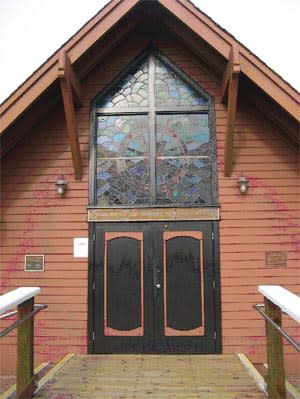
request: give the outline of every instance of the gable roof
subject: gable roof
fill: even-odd
[[[121,26],[125,33],[131,30],[137,22],[134,18],[130,18],[130,25],[124,19],[138,7],[154,7],[159,6],[175,19],[189,31],[193,36],[191,40],[191,46],[197,37],[208,44],[225,62],[230,61],[232,48],[238,49],[240,72],[246,77],[246,81],[253,86],[248,90],[259,88],[263,95],[279,106],[288,122],[283,125],[295,141],[299,141],[300,101],[300,94],[242,44],[205,14],[198,9],[188,0],[112,0],[89,21],[24,82],[15,92],[0,105],[0,111],[1,121],[0,134],[4,135],[13,128],[18,119],[32,108],[39,98],[57,82],[58,76],[59,56],[63,50],[68,56],[72,65],[76,66],[88,51],[111,32],[117,26]],[[176,24],[171,25],[168,19],[163,22],[177,35],[181,35],[180,29],[176,28]],[[13,145],[17,138],[1,149],[4,153]],[[89,68],[80,71],[79,79],[82,79],[87,73]],[[112,36],[111,41],[117,41]]]

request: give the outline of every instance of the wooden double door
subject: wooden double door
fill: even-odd
[[[97,353],[215,353],[220,351],[219,332],[219,322],[218,283],[214,245],[213,222],[207,222],[131,222],[129,223],[98,223],[94,225],[94,248],[90,281],[93,288],[90,299],[90,331],[93,330],[93,342],[90,346],[90,352]]]

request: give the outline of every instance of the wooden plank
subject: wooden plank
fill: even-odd
[[[240,69],[239,58],[239,47],[234,45],[231,50],[230,59],[230,64],[231,64],[229,76],[228,93],[228,110],[227,129],[225,141],[224,156],[224,176],[231,176],[233,160],[234,153],[233,155],[234,138],[236,118],[237,103],[239,80]]]
[[[224,71],[223,74],[220,91],[220,96],[222,104],[223,103],[225,103],[227,96],[229,83],[230,79],[231,71],[231,65],[230,61],[228,61]]]
[[[299,390],[292,385],[287,379],[285,382],[286,390],[290,393],[293,398],[294,399],[300,399],[300,394]],[[299,378],[291,376],[291,377],[297,381],[297,378],[299,381]],[[268,370],[268,367],[265,363],[264,365]],[[298,386],[299,388],[299,383]]]
[[[28,397],[31,397],[35,388],[34,365],[34,322],[32,317],[20,323],[17,329],[17,355],[16,398],[19,399]],[[18,305],[18,320],[19,320],[26,316],[34,310],[34,298],[31,298],[26,301]]]
[[[74,355],[74,353],[70,353],[66,355],[46,374],[38,383],[38,386],[35,392],[35,394],[53,377],[61,368],[65,366],[65,365]]]
[[[285,379],[284,361],[283,348],[283,339],[280,333],[266,320],[265,325],[266,323],[267,351],[268,365],[267,386],[268,394],[271,399],[282,399],[286,398]],[[266,313],[275,323],[281,327],[282,325],[281,309],[266,298],[264,298],[265,308]]]
[[[287,381],[286,382],[286,390],[292,395],[294,399],[300,399],[300,392],[291,384]]]
[[[63,101],[66,121],[67,129],[68,134],[70,142],[72,157],[73,164],[75,177],[78,180],[80,180],[82,176],[82,163],[81,158],[79,141],[77,129],[76,125],[75,112],[73,101],[72,88],[70,81],[65,77],[59,77],[60,84]]]
[[[83,104],[81,83],[78,77],[75,73],[71,64],[70,59],[68,55],[65,50],[63,50],[59,53],[58,68],[58,77],[67,79],[70,83],[72,87],[72,92],[75,104],[78,106],[82,106]]]
[[[254,380],[256,384],[259,388],[262,391],[266,393],[266,387],[264,379],[261,375],[249,360],[246,355],[238,353],[237,355],[239,359],[246,369],[249,374]]]
[[[16,389],[16,384],[13,385],[0,395],[0,399],[8,399],[15,393]],[[34,369],[34,374],[36,375],[45,369],[49,364],[49,362],[44,362],[42,363]]]
[[[79,396],[83,398],[94,399],[101,397],[109,399],[120,397],[127,399],[134,397],[142,398],[166,398],[175,397],[179,399],[187,398],[208,399],[215,399],[222,392],[222,399],[233,399],[240,395],[252,399],[263,399],[264,395],[256,387],[236,356],[230,355],[192,355],[76,355],[55,375],[55,381],[51,381],[36,393],[37,399],[45,398],[50,399],[57,397]]]
[[[88,222],[103,221],[132,221],[175,220],[219,220],[219,207],[203,208],[141,208],[121,209],[123,208],[115,209],[88,209]]]

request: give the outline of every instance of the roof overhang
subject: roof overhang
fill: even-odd
[[[219,74],[222,83],[220,89],[221,96],[228,102],[228,112],[234,117],[236,102],[232,96],[238,96],[238,86],[242,84],[246,84],[249,95],[260,109],[270,118],[295,142],[299,143],[300,109],[300,94],[271,69],[232,36],[187,0],[112,0],[93,18],[55,53],[16,90],[0,107],[1,123],[0,134],[5,136],[6,132],[17,130],[2,148],[2,155],[9,150],[35,120],[27,115],[35,107],[39,107],[41,111],[35,114],[38,119],[45,111],[43,107],[45,94],[52,89],[54,99],[60,97],[59,83],[63,79],[59,75],[60,57],[62,53],[66,54],[70,65],[78,84],[109,51],[118,44],[134,29],[141,18],[155,18],[186,44]],[[240,80],[238,85],[232,83],[237,75],[237,67]],[[220,62],[214,64],[216,54]],[[117,35],[112,34],[117,30],[122,33]],[[72,90],[76,100],[76,91]],[[94,47],[98,50],[93,52]],[[273,113],[276,109],[280,111]]]

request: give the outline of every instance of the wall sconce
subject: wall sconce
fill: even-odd
[[[237,185],[239,189],[240,193],[240,194],[245,195],[247,193],[249,186],[249,182],[247,178],[241,175],[238,181],[237,180]]]
[[[57,191],[57,193],[61,196],[63,196],[65,192],[67,185],[64,179],[64,177],[62,174],[60,178],[58,178],[58,179],[56,183],[55,183]]]

